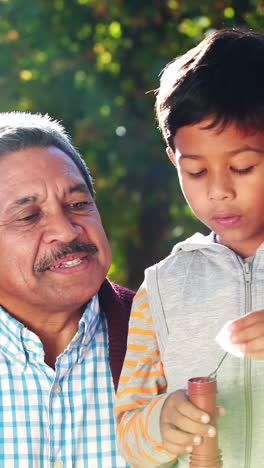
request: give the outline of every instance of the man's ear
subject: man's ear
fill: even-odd
[[[171,147],[168,146],[166,149],[167,154],[169,158],[175,167],[177,166],[176,161],[175,155]]]

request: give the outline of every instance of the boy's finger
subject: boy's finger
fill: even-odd
[[[212,426],[208,424],[204,424],[200,422],[194,421],[194,420],[187,417],[176,411],[171,414],[170,423],[172,425],[177,429],[179,429],[182,431],[192,434],[192,435],[197,434],[197,435],[213,437],[216,435],[216,429]]]
[[[180,390],[175,392],[171,395],[171,399],[170,403],[171,407],[170,409],[175,410],[182,415],[194,421],[199,422],[206,424],[210,422],[210,416],[205,412],[200,409],[191,403],[187,395],[185,390]]]
[[[194,435],[187,432],[185,432],[179,429],[168,424],[163,426],[161,431],[164,442],[165,441],[168,443],[175,444],[183,446],[192,445],[200,445],[202,441],[202,437],[198,435]]]
[[[192,434],[192,436],[196,435],[214,437],[216,434],[216,429],[207,423],[210,421],[210,416],[206,413],[195,406],[188,400],[185,390],[178,390],[170,395],[165,401],[161,413],[161,427],[168,425],[174,428],[187,433]]]
[[[186,453],[191,453],[192,451],[192,446],[187,446],[179,445],[175,443],[171,443],[166,441],[164,441],[162,445],[163,448],[172,454],[177,456],[182,455]]]
[[[260,310],[258,311],[252,312],[238,319],[232,321],[232,322],[228,327],[231,332],[233,331],[237,331],[242,329],[264,321],[264,310]]]
[[[233,331],[230,336],[230,339],[233,344],[245,344],[250,342],[250,343],[257,339],[259,340],[263,340],[264,338],[264,322],[261,322],[261,323],[253,325],[241,330]]]
[[[264,357],[264,337],[260,337],[262,338],[257,338],[247,343],[243,344],[240,346],[242,351],[246,356],[251,357],[257,359],[263,359]]]

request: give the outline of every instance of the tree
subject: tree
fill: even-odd
[[[142,280],[144,268],[167,255],[174,243],[198,229],[205,232],[205,228],[195,219],[187,207],[180,192],[175,171],[165,155],[165,146],[154,118],[154,93],[148,91],[159,87],[158,74],[167,62],[196,44],[209,29],[243,24],[264,31],[264,16],[263,5],[257,0],[203,0],[199,6],[197,0],[154,0],[150,2],[135,0],[41,0],[2,0],[0,4],[1,72],[0,79],[1,101],[1,111],[20,110],[47,113],[63,122],[83,155],[94,176],[98,205],[112,246],[114,262],[110,273],[111,278],[136,289]]]

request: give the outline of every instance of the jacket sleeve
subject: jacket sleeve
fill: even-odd
[[[150,468],[166,464],[176,458],[161,447],[162,443],[159,424],[160,414],[164,401],[167,396],[166,392],[167,386],[162,364],[148,300],[147,292],[143,283],[133,301],[129,326],[127,350],[116,397],[115,413],[117,420],[118,443],[120,451],[128,463],[132,466]]]

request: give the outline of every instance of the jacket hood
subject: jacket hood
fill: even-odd
[[[227,247],[223,245],[216,243],[215,238],[215,233],[213,232],[206,236],[198,232],[195,233],[195,234],[183,241],[176,244],[173,248],[171,254],[175,254],[177,252],[181,250],[184,251],[188,251],[199,250],[205,248],[215,248],[217,249],[222,248],[226,249]]]
[[[192,251],[204,249],[208,249],[218,251],[220,249],[225,250],[230,248],[222,244],[217,243],[215,239],[216,234],[213,232],[206,236],[198,232],[195,233],[195,234],[183,241],[176,244],[173,248],[171,252],[172,255],[180,251]],[[264,251],[264,242],[258,247],[257,251]]]

